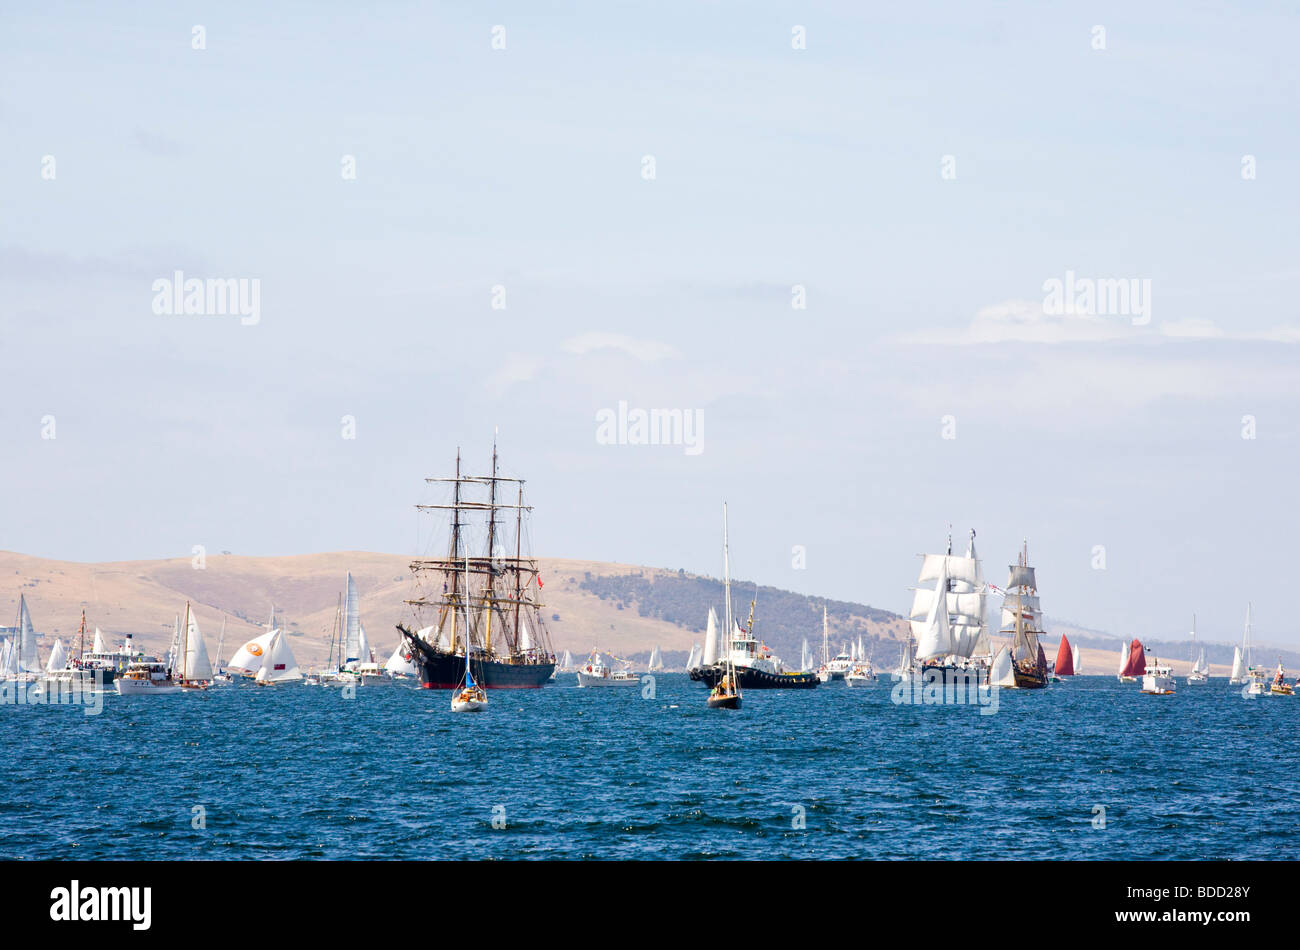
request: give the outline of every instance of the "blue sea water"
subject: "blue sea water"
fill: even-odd
[[[995,715],[981,715],[977,706],[896,705],[888,677],[871,689],[829,684],[812,691],[748,691],[740,711],[709,711],[704,688],[681,675],[658,675],[653,699],[636,690],[578,689],[571,675],[536,691],[494,691],[482,715],[452,715],[447,692],[364,687],[348,700],[337,690],[306,686],[215,689],[201,695],[124,698],[109,694],[100,715],[86,716],[80,707],[1,706],[0,859],[445,859],[454,858],[751,859],[1181,859],[1290,857],[1300,792],[1292,755],[1300,698],[1246,700],[1223,679],[1156,698],[1107,677],[1082,677],[1038,692],[1002,691]]]

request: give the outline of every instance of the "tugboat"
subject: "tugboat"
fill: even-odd
[[[593,650],[586,663],[577,670],[578,686],[582,688],[603,687],[634,687],[640,684],[640,678],[628,668],[616,671],[604,663],[601,655],[597,650]]]
[[[404,624],[396,625],[418,671],[423,689],[456,689],[462,681],[467,652],[473,652],[477,686],[487,689],[543,687],[557,666],[541,610],[542,579],[536,560],[521,550],[526,531],[524,513],[533,510],[523,502],[523,480],[498,475],[498,454],[494,443],[491,475],[462,476],[459,451],[454,478],[432,478],[425,481],[453,484],[452,504],[417,505],[417,509],[452,511],[450,549],[447,557],[418,559],[409,566],[420,594],[405,602],[418,614],[427,610],[437,616],[423,637]],[[462,540],[475,516],[486,516],[486,551],[470,558],[463,577],[460,568]],[[498,537],[506,527],[501,512],[514,511],[514,536],[503,543]],[[512,504],[501,499],[502,485],[514,485],[518,491]],[[486,500],[465,498],[474,489],[486,491]],[[440,582],[441,590],[428,586]]]
[[[730,590],[727,508],[724,502],[724,629],[731,634],[722,647],[720,660],[688,672],[692,681],[702,682],[711,688],[717,685],[729,669],[735,677],[737,686],[743,689],[791,688],[808,689],[817,687],[821,681],[816,672],[802,672],[787,670],[781,660],[754,636],[756,595],[751,602],[748,620],[743,630],[733,617]],[[706,642],[705,651],[706,660],[710,656],[712,643]]]

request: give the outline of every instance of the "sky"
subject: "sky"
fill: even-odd
[[[371,4],[141,3],[119,8],[54,2],[0,13],[0,352],[3,363],[0,549],[83,562],[189,556],[195,546],[257,556],[354,549],[416,554],[442,542],[413,506],[430,498],[424,477],[489,466],[495,432],[505,472],[527,479],[535,553],[721,574],[721,503],[729,504],[733,577],[904,612],[923,552],[963,546],[970,530],[995,585],[1026,541],[1047,615],[1121,636],[1178,637],[1236,640],[1252,601],[1257,640],[1300,647],[1293,611],[1300,299],[1297,11],[1283,4],[957,3]],[[257,311],[163,313],[157,283],[182,278],[257,282]],[[620,407],[677,410],[698,425],[690,444],[639,444],[597,424]],[[1113,293],[1081,297],[1094,280]]]

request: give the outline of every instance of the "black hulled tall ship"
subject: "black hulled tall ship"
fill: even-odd
[[[526,516],[532,507],[524,505],[523,480],[499,475],[495,444],[490,476],[463,475],[458,451],[455,477],[425,479],[431,483],[451,484],[450,504],[416,505],[422,510],[451,512],[450,536],[447,556],[419,559],[410,565],[418,592],[408,601],[422,626],[416,632],[401,623],[397,627],[418,670],[422,687],[432,689],[455,689],[465,675],[467,651],[475,682],[488,689],[539,688],[549,681],[556,662],[541,610],[542,582],[536,560],[524,553],[523,540],[527,531]],[[471,538],[484,538],[480,552],[471,551]]]

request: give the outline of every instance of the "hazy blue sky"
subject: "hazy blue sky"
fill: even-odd
[[[187,556],[194,544],[258,555],[353,549],[409,552],[428,539],[412,506],[427,497],[422,477],[449,472],[457,444],[483,469],[497,425],[506,468],[529,479],[536,552],[720,573],[720,507],[730,501],[735,575],[904,611],[921,553],[975,526],[988,577],[997,584],[1026,536],[1048,614],[1125,635],[1180,636],[1196,612],[1202,637],[1236,639],[1252,599],[1260,639],[1300,644],[1294,617],[1300,312],[1297,14],[1286,4],[825,4],[580,4],[281,4],[43,4],[0,17],[0,264],[4,397],[0,407],[0,548],[82,561]],[[261,317],[155,315],[152,284],[179,269],[188,277],[259,279]],[[703,448],[597,444],[595,414],[620,402],[701,412]],[[1150,280],[1150,323],[1124,316],[1060,317],[1044,312],[1044,281],[1079,277]],[[807,310],[791,307],[793,285],[806,286]],[[792,546],[806,546],[807,569],[792,568]],[[506,287],[506,310],[491,308],[493,286]],[[343,416],[356,417],[356,439],[342,439]]]

